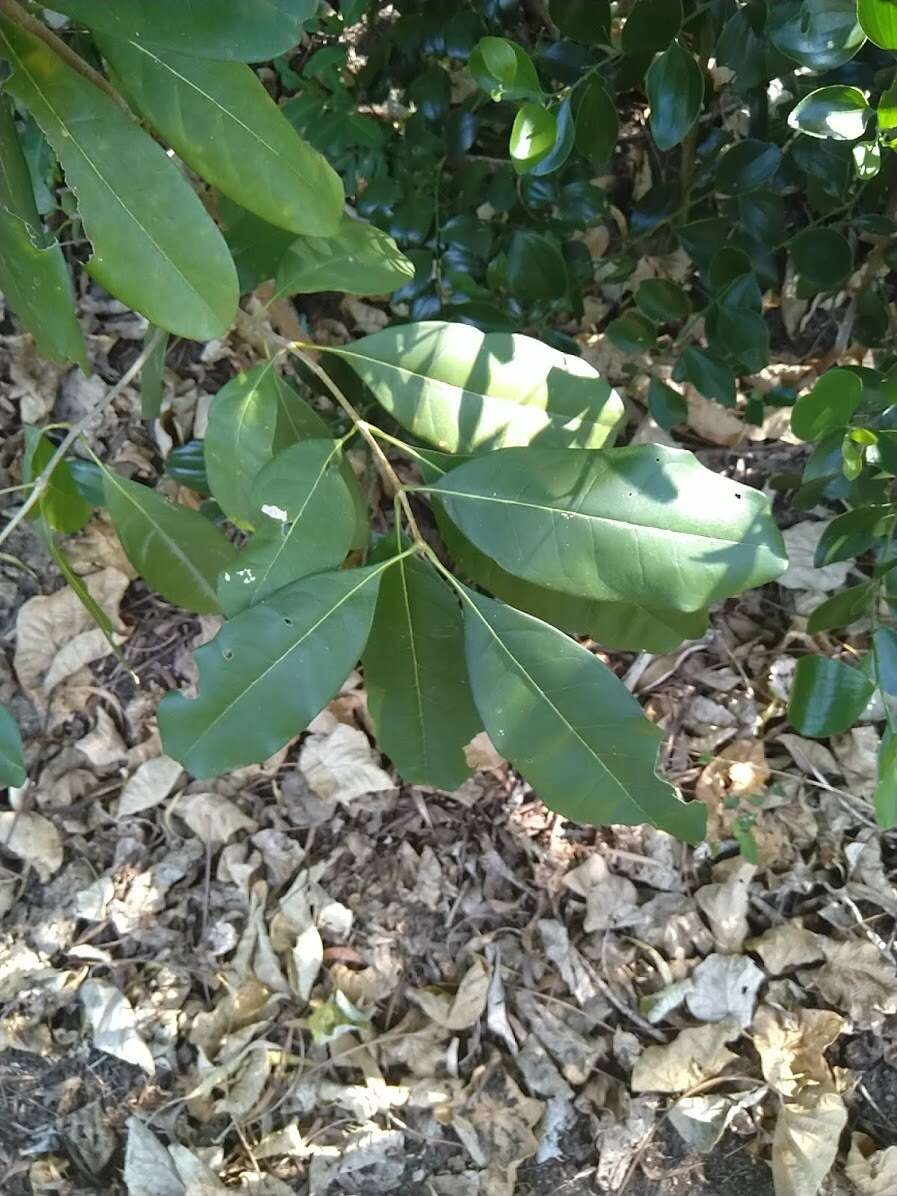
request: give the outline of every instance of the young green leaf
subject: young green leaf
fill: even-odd
[[[616,105],[601,78],[595,74],[575,93],[578,97],[575,108],[575,143],[577,150],[598,166],[610,160],[619,135],[619,123]]]
[[[219,608],[214,588],[218,574],[233,562],[237,554],[233,546],[211,522],[197,512],[169,501],[148,487],[138,484],[110,471],[104,473],[104,489],[107,507],[123,548],[130,562],[147,583],[169,601],[198,613],[217,613]]]
[[[225,333],[235,313],[238,295],[236,273],[226,244],[192,188],[159,145],[124,114],[110,98],[55,55],[44,42],[7,19],[0,17],[0,51],[9,61],[13,73],[3,86],[29,108],[60,159],[68,184],[77,197],[80,216],[95,253],[88,264],[92,276],[118,298],[147,316],[154,324],[186,337],[205,341]]]
[[[858,0],[857,6],[858,18],[863,31],[870,40],[883,49],[897,50],[897,8],[891,0]]]
[[[520,175],[529,172],[553,150],[558,134],[558,121],[554,113],[539,103],[529,102],[521,106],[516,115],[510,136],[509,151],[515,169]]]
[[[221,608],[230,617],[294,580],[341,566],[352,545],[356,527],[355,503],[341,471],[341,447],[338,441],[311,438],[282,450],[259,472],[250,490],[256,534],[222,573],[217,587]]]
[[[821,739],[842,732],[850,728],[865,708],[873,693],[874,683],[863,673],[835,659],[816,655],[806,655],[799,660],[789,705],[789,719],[799,734]]]
[[[683,17],[682,0],[635,0],[623,27],[622,46],[625,54],[640,54],[665,50],[681,28]]]
[[[867,122],[872,111],[863,92],[857,88],[843,85],[821,87],[803,98],[792,110],[788,118],[789,126],[813,137],[846,141],[854,141],[863,136]]]
[[[99,37],[100,48],[138,110],[197,173],[242,206],[272,224],[302,235],[329,237],[338,231],[343,214],[344,196],[342,181],[324,157],[299,136],[251,68],[241,63],[214,61],[149,46],[136,38]]]
[[[566,163],[574,149],[576,132],[571,97],[567,96],[559,105],[556,115],[556,137],[553,145],[547,154],[537,163],[529,168],[527,172],[535,178],[544,177],[560,169]]]
[[[164,375],[169,339],[168,334],[163,334],[155,345],[141,372],[140,383],[141,417],[145,420],[157,419],[161,413],[164,391]],[[145,343],[149,343],[159,330],[150,325],[147,330]]]
[[[811,390],[797,399],[791,414],[791,428],[794,435],[805,441],[814,441],[845,426],[849,421],[859,405],[862,395],[862,380],[854,372],[843,369],[833,369],[824,374],[816,383]]]
[[[867,582],[843,590],[813,609],[807,620],[807,630],[809,634],[814,635],[824,631],[845,627],[865,616],[872,607],[876,588]]]
[[[468,64],[472,76],[482,90],[488,93],[495,99],[517,99],[535,97],[542,93],[535,67],[526,52],[516,43],[504,38],[490,36],[482,38],[473,49]]]
[[[440,497],[450,518],[475,546],[514,575],[542,586],[604,601],[635,601],[649,606],[660,599],[666,608],[696,612],[723,598],[777,577],[786,566],[783,543],[770,514],[768,500],[758,492],[703,468],[690,452],[646,444],[608,451],[562,450],[538,447],[504,449],[461,465],[428,489]]]
[[[656,766],[661,735],[617,677],[587,650],[551,626],[490,599],[466,590],[464,617],[467,662],[475,701],[492,742],[512,762],[548,806],[568,818],[586,824],[637,824],[648,822],[690,842],[701,842],[705,827],[705,809],[699,802],[688,806],[679,801],[672,786],[657,777]]]
[[[360,295],[378,295],[392,292],[412,280],[415,273],[414,264],[401,252],[393,239],[375,226],[345,216],[337,233],[331,237],[303,237],[293,242],[280,261],[276,275],[276,288],[279,295],[303,294],[325,291],[336,291]]]
[[[470,776],[463,749],[482,727],[473,703],[464,661],[464,637],[458,599],[428,563],[410,556],[396,563],[382,581],[372,629],[363,660],[369,707],[378,743],[408,783],[455,790]]]
[[[246,0],[191,0],[187,5],[179,0],[113,0],[60,0],[55,9],[77,19],[93,30],[201,57],[248,62],[263,62],[286,52],[296,45],[300,36],[300,24],[314,16],[318,7],[318,0],[253,0],[251,11],[246,8]]]
[[[485,333],[471,326],[433,321],[392,327],[346,346],[325,348],[345,360],[370,389],[383,407],[415,437],[444,451],[463,454],[510,445],[538,444],[598,447],[610,442],[622,416],[622,401],[583,359],[565,355],[531,338],[515,334]]]
[[[22,740],[17,726],[12,716],[4,706],[0,705],[0,785],[19,788],[24,785],[27,779],[24,761]]]
[[[74,361],[87,372],[89,368],[83,337],[75,315],[71,282],[63,254],[57,242],[46,234],[39,217],[28,167],[16,129],[11,105],[6,97],[0,96],[0,291],[34,338],[41,354],[57,362]]]
[[[878,536],[884,533],[892,510],[890,506],[871,505],[861,507],[845,512],[831,520],[825,527],[815,550],[814,564],[817,568],[860,555],[868,550]]]
[[[33,518],[44,517],[51,528],[65,534],[71,534],[82,529],[91,516],[91,507],[81,496],[67,463],[63,458],[56,466],[51,474],[46,488],[33,511]],[[56,450],[54,445],[40,429],[26,424],[25,431],[25,450],[22,467],[23,482],[34,481],[49,464]]]
[[[551,19],[562,33],[576,41],[589,45],[610,44],[611,16],[610,0],[550,0],[549,11]]]
[[[278,450],[303,439],[328,437],[329,431],[323,420],[277,373],[275,360],[271,359],[236,376],[219,391],[211,404],[205,440],[205,463],[208,480],[212,493],[227,516],[233,521],[246,526],[253,526],[256,510],[251,501],[251,487],[260,470],[269,462]]]
[[[658,148],[665,151],[681,143],[698,118],[703,104],[704,90],[704,78],[700,67],[694,57],[678,41],[674,42],[653,61],[646,74],[646,90],[651,110],[650,117],[651,133]]]
[[[158,716],[164,749],[197,778],[207,778],[269,757],[303,729],[335,695],[364,650],[374,614],[381,577],[392,562],[364,568],[320,574],[291,583],[227,622],[212,642],[194,653],[199,672],[199,695],[194,701],[170,692],[160,704]]]

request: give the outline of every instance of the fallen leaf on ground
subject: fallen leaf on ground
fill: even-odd
[[[784,1097],[794,1097],[806,1089],[816,1091],[836,1089],[836,1080],[823,1054],[837,1040],[846,1025],[844,1019],[834,1011],[809,1009],[785,1010],[765,1005],[758,1010],[753,1023],[753,1043],[759,1054],[764,1077],[769,1085]]]
[[[774,976],[797,967],[816,962],[824,958],[825,937],[807,930],[798,918],[780,925],[772,927],[761,935],[746,942],[745,948],[760,955],[767,972]]]
[[[376,762],[376,755],[364,733],[340,722],[330,733],[323,735],[308,735],[299,753],[299,767],[311,787],[320,798],[347,804],[364,795],[396,789],[395,781]]]
[[[816,1196],[833,1165],[838,1151],[840,1136],[848,1118],[841,1094],[834,1092],[824,1092],[815,1095],[807,1094],[806,1101],[791,1101],[783,1103],[777,1119],[772,1148],[772,1167],[776,1196]]]
[[[868,1029],[880,1022],[882,1017],[897,1012],[897,971],[873,944],[865,940],[850,940],[838,942],[826,938],[824,948],[826,962],[818,970],[802,974],[801,979],[816,988],[826,1002],[845,1012],[859,1028]]]
[[[747,914],[749,903],[749,885],[757,870],[755,866],[737,857],[732,861],[728,861],[714,869],[715,882],[704,886],[695,893],[696,903],[709,921],[718,949],[725,953],[739,953],[742,949],[748,930]]]
[[[692,973],[692,984],[685,997],[686,1004],[693,1016],[704,1022],[720,1022],[732,1020],[742,1027],[750,1026],[753,1017],[759,988],[765,983],[766,975],[746,956],[728,956],[713,954],[705,959]]]
[[[780,735],[776,741],[786,747],[800,770],[809,775],[813,775],[817,772],[831,776],[839,771],[838,765],[832,753],[824,744],[791,733]]]
[[[563,879],[564,886],[586,899],[586,910],[584,929],[587,933],[609,929],[625,924],[635,913],[638,907],[638,889],[628,878],[612,874],[602,856],[593,854],[577,867],[566,874]]]
[[[131,1004],[123,994],[110,983],[98,980],[88,980],[80,987],[80,999],[92,1031],[93,1042],[95,1049],[141,1068],[149,1075],[155,1074],[155,1064],[150,1050],[137,1031],[136,1015]]]
[[[728,1049],[725,1044],[739,1037],[741,1030],[735,1022],[723,1022],[682,1030],[672,1042],[666,1045],[653,1045],[647,1048],[636,1062],[632,1073],[631,1086],[633,1092],[679,1093],[687,1091],[706,1080],[719,1076],[729,1064],[737,1060],[738,1056]]]
[[[62,840],[54,824],[41,815],[27,811],[0,811],[0,850],[9,852],[34,867],[41,881],[46,882],[61,867],[64,856]]]
[[[130,1117],[127,1123],[127,1139],[124,1168],[124,1181],[129,1196],[186,1196],[184,1185],[168,1151],[153,1133],[137,1117]]]
[[[450,995],[438,989],[421,989],[409,992],[410,999],[434,1021],[443,1028],[453,1031],[468,1029],[479,1021],[486,1009],[491,974],[484,961],[477,957],[466,972],[456,992]]]
[[[823,521],[806,520],[787,529],[783,533],[789,565],[785,573],[777,579],[779,585],[789,589],[825,593],[842,588],[852,567],[852,561],[841,561],[818,568],[813,563],[819,541],[829,522]]]
[[[181,765],[172,759],[164,755],[149,760],[140,765],[134,774],[125,785],[119,799],[117,814],[120,818],[127,817],[156,806],[168,796],[183,771]]]
[[[257,824],[241,812],[235,804],[217,794],[201,792],[186,795],[174,806],[174,811],[203,843],[214,846],[221,846],[241,830],[257,830]]]
[[[852,1137],[851,1146],[845,1168],[845,1174],[861,1196],[893,1196],[897,1191],[897,1146],[892,1146],[882,1150],[875,1150],[875,1146],[871,1139],[862,1134],[854,1133]]]

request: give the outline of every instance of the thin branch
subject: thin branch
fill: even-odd
[[[0,0],[0,14],[5,15],[8,19],[40,40],[69,66],[84,78],[115,101],[118,106],[128,110],[122,98],[107,80],[79,55],[74,52],[59,36],[29,13],[15,0]]]
[[[29,496],[0,534],[0,546],[4,543],[40,500],[47,488],[52,474],[73,444],[93,420],[105,410],[128,386],[138,376],[164,334],[163,330],[157,329],[135,361],[118,382],[96,401],[80,420],[72,426],[44,469],[33,482],[33,487]]]

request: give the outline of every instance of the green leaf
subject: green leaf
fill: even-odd
[[[854,57],[865,41],[865,36],[857,18],[857,0],[803,0],[789,9],[783,6],[784,21],[776,23],[777,3],[770,11],[771,24],[770,38],[776,49],[813,71],[828,71],[843,65]]]
[[[510,137],[509,149],[513,165],[518,174],[527,173],[551,152],[554,147],[558,131],[557,119],[553,112],[536,102],[527,102],[519,109],[515,118]]]
[[[805,229],[790,242],[792,259],[799,277],[799,291],[806,297],[836,288],[850,273],[853,267],[853,253],[847,239],[840,233],[830,228]]]
[[[770,515],[768,501],[759,492],[704,469],[690,452],[645,444],[607,452],[535,447],[503,449],[463,464],[428,489],[440,497],[450,518],[473,544],[514,575],[549,588],[604,601],[632,601],[684,611],[702,610],[717,600],[776,578],[786,566],[782,539]]]
[[[682,0],[636,0],[624,24],[622,36],[622,49],[627,54],[642,54],[666,49],[681,27],[683,19]]]
[[[287,52],[299,42],[301,23],[315,16],[319,0],[253,0],[251,11],[247,10],[246,0],[191,0],[187,5],[179,0],[79,0],[60,0],[53,7],[94,30],[201,57],[248,62],[262,62]]]
[[[397,563],[383,579],[369,641],[363,659],[365,682],[377,742],[408,783],[455,790],[470,776],[463,749],[480,730],[481,723],[472,699],[464,661],[464,641],[461,614],[457,598],[428,563],[410,556]]]
[[[867,506],[848,511],[832,519],[825,527],[815,550],[814,564],[816,568],[857,556],[868,550],[886,527],[891,511],[889,506]]]
[[[725,194],[738,196],[762,188],[777,172],[782,160],[782,152],[776,144],[751,138],[747,138],[727,148],[718,160],[716,175],[717,189]]]
[[[619,122],[615,102],[601,78],[595,74],[577,92],[579,98],[575,110],[575,143],[577,150],[597,166],[610,160],[619,135]]]
[[[808,617],[807,630],[809,634],[814,635],[823,631],[846,627],[866,615],[874,604],[875,586],[865,583],[860,585],[847,588],[815,607]]]
[[[667,431],[678,425],[685,423],[687,419],[687,404],[683,395],[665,383],[656,378],[652,378],[649,385],[648,398],[649,413],[656,423],[662,428]]]
[[[0,95],[0,290],[35,340],[40,353],[56,362],[75,361],[87,373],[89,368],[84,341],[75,313],[72,288],[65,259],[58,243],[45,232],[39,216],[28,166],[16,129],[11,105],[6,97]]]
[[[819,88],[805,97],[793,108],[788,117],[788,125],[813,137],[847,141],[855,141],[864,135],[867,122],[872,110],[869,106],[864,93],[855,87],[838,85]]]
[[[178,335],[205,341],[226,333],[234,315],[238,298],[236,273],[225,242],[188,182],[159,145],[136,125],[105,94],[62,61],[43,42],[5,18],[0,18],[0,51],[9,61],[14,73],[3,85],[30,110],[59,157],[69,186],[76,195],[80,216],[94,252],[88,266],[93,277],[116,297],[147,316],[151,322]]]
[[[737,380],[732,370],[709,353],[689,344],[684,350],[674,377],[678,380],[687,380],[706,398],[716,399],[727,407],[735,407],[737,395]]]
[[[199,672],[199,695],[194,701],[172,692],[159,705],[158,720],[165,751],[198,778],[207,778],[269,757],[303,729],[335,695],[364,650],[374,614],[380,580],[391,562],[364,568],[320,574],[291,583],[227,622],[212,642],[194,653]]]
[[[170,602],[198,613],[216,613],[220,610],[214,588],[218,574],[236,558],[236,550],[217,528],[198,512],[172,503],[153,490],[107,470],[104,475],[104,489],[106,504],[125,554],[146,583]]]
[[[873,649],[872,654],[875,679],[877,684],[887,693],[893,696],[897,696],[897,631],[889,627],[878,627],[873,634]]]
[[[874,795],[874,805],[878,824],[884,830],[893,829],[897,824],[897,736],[887,730],[880,747],[878,763],[879,775]]]
[[[508,253],[507,268],[508,287],[517,298],[528,303],[557,298],[566,291],[568,284],[567,266],[558,245],[552,238],[530,230],[518,230],[513,235]]]
[[[392,238],[374,226],[345,216],[337,234],[332,237],[302,237],[292,243],[279,263],[276,275],[276,286],[278,295],[286,295],[333,291],[362,295],[376,295],[390,293],[412,280],[415,273],[414,264],[400,251]]]
[[[161,413],[164,391],[164,373],[169,342],[168,334],[166,333],[160,337],[143,367],[140,380],[141,417],[145,420],[157,419]],[[145,335],[145,344],[148,344],[159,331],[150,324]]]
[[[717,41],[715,56],[718,64],[732,70],[735,76],[732,82],[732,91],[744,93],[765,84],[769,77],[767,62],[767,42],[755,29],[757,9],[744,7],[736,10],[726,22]]]
[[[611,15],[610,0],[550,0],[549,13],[552,21],[562,33],[574,40],[587,45],[610,44]]]
[[[237,269],[240,292],[245,293],[252,291],[262,282],[275,277],[280,262],[286,252],[294,242],[294,236],[288,231],[274,226],[239,207],[225,196],[221,196],[219,202],[220,215],[224,226],[224,235]]]
[[[791,429],[795,436],[804,441],[815,441],[847,424],[858,407],[862,396],[862,381],[856,374],[845,369],[833,369],[824,374],[810,391],[798,398],[791,412]]]
[[[19,788],[25,784],[27,777],[24,761],[22,740],[17,726],[12,716],[4,706],[0,705],[0,785]]]
[[[182,485],[205,497],[211,496],[206,470],[203,441],[196,439],[172,449],[167,458],[165,466],[166,474]]]
[[[879,102],[877,112],[879,131],[889,139],[893,137],[893,130],[897,129],[897,86],[893,85],[882,94]]]
[[[279,449],[306,438],[328,438],[329,432],[326,424],[291,387],[277,375],[275,359],[272,359],[236,376],[218,392],[211,404],[205,440],[205,461],[208,480],[212,493],[231,521],[251,527],[256,513],[250,497],[252,484],[262,467],[268,463]]]
[[[43,516],[51,528],[66,534],[71,534],[82,529],[91,517],[91,506],[82,498],[67,463],[63,458],[56,466],[50,476],[48,484],[33,513],[32,518]],[[57,448],[40,429],[26,424],[25,429],[25,450],[22,468],[23,481],[27,482],[35,480],[49,464]]]
[[[647,279],[640,284],[635,296],[636,302],[641,311],[651,320],[657,323],[678,322],[687,319],[693,309],[687,294],[680,285],[664,279]]]
[[[655,143],[663,152],[681,143],[698,118],[703,104],[704,92],[704,78],[700,67],[693,56],[675,40],[669,47],[652,62],[646,74],[646,91],[651,109],[649,126]]]
[[[861,672],[834,659],[816,655],[808,655],[801,658],[798,663],[789,706],[790,721],[799,734],[821,739],[842,732],[850,728],[865,708],[874,690],[873,682]]]
[[[867,37],[879,47],[888,50],[897,50],[897,9],[891,0],[858,0],[857,9],[860,24]]]
[[[306,236],[331,236],[339,229],[345,199],[342,182],[327,160],[298,135],[252,69],[242,63],[214,61],[152,47],[138,40],[104,36],[99,39],[100,48],[135,105],[180,157],[205,179],[246,209],[272,224]]]
[[[311,439],[287,447],[261,469],[252,486],[253,524],[259,529],[231,564],[222,572],[217,589],[221,607],[229,617],[267,597],[271,593],[297,579],[339,567],[352,547],[356,521],[355,503],[341,471],[341,444],[335,440]]]
[[[458,570],[469,579],[510,605],[574,635],[585,635],[609,648],[666,653],[678,648],[683,641],[700,638],[707,630],[709,613],[655,610],[634,602],[606,602],[577,597],[523,580],[504,570],[496,562],[473,546],[448,518],[441,504],[435,501],[437,523],[445,545]]]
[[[534,97],[542,94],[534,63],[520,45],[505,38],[486,37],[481,39],[473,49],[468,64],[469,70],[480,88],[488,93],[495,99],[517,99]]]
[[[556,116],[557,128],[555,141],[548,153],[529,169],[528,173],[535,177],[543,177],[560,169],[566,163],[574,149],[576,133],[571,98],[567,96],[558,107]]]
[[[650,349],[656,343],[656,329],[653,323],[638,311],[631,309],[610,322],[606,328],[606,334],[613,343],[626,354],[637,354]]]
[[[583,359],[561,353],[529,337],[514,334],[482,332],[472,326],[432,321],[392,327],[346,346],[325,348],[345,360],[390,414],[416,438],[446,452],[466,454],[482,450],[531,443],[598,447],[610,441],[624,413],[620,398]]]
[[[596,657],[567,636],[539,620],[467,590],[464,615],[467,664],[476,704],[492,742],[515,766],[547,805],[566,817],[585,824],[653,824],[691,842],[699,842],[704,835],[705,809],[699,802],[686,806],[678,800],[672,787],[657,776],[656,767],[661,735],[623,684]]]

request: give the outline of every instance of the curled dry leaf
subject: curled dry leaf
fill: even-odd
[[[130,1117],[127,1123],[127,1142],[125,1154],[124,1181],[129,1196],[186,1196],[186,1190],[169,1153],[155,1135],[137,1117]]]
[[[698,890],[695,896],[696,903],[707,918],[719,951],[726,953],[737,953],[741,951],[748,932],[747,914],[749,902],[749,886],[757,870],[755,866],[737,857],[718,866],[714,871],[717,881]]]
[[[691,985],[685,996],[687,1007],[694,1017],[706,1022],[734,1021],[741,1027],[749,1026],[753,1018],[759,988],[765,983],[766,975],[746,956],[728,956],[713,954],[705,959],[694,971]]]
[[[761,1086],[737,1097],[719,1094],[708,1094],[681,1098],[669,1108],[668,1117],[672,1125],[690,1148],[700,1153],[709,1153],[717,1144],[737,1112],[757,1104],[763,1097],[766,1090]]]
[[[566,874],[563,879],[564,885],[586,899],[586,912],[584,929],[587,933],[609,929],[626,924],[638,909],[638,891],[630,879],[611,873],[604,859],[597,854],[593,854],[577,867]]]
[[[776,1196],[816,1196],[833,1165],[837,1154],[840,1136],[847,1121],[847,1111],[840,1093],[831,1092],[807,1093],[804,1100],[785,1101],[779,1112],[773,1140],[772,1165]]]
[[[726,1043],[739,1037],[741,1030],[735,1022],[723,1022],[682,1030],[670,1044],[648,1047],[636,1062],[631,1079],[632,1092],[682,1093],[709,1079],[719,1077],[729,1064],[739,1057],[727,1048]]]
[[[323,799],[347,804],[364,795],[396,789],[395,781],[376,762],[376,755],[364,733],[340,722],[331,732],[323,735],[311,734],[306,738],[299,755],[299,768],[316,794]]]
[[[100,1051],[139,1067],[150,1075],[155,1074],[155,1064],[150,1050],[137,1031],[136,1015],[130,1001],[116,988],[108,982],[88,979],[81,987],[79,995],[87,1019],[91,1027],[94,1047]]]
[[[880,1023],[882,1017],[897,1013],[897,970],[872,943],[865,940],[849,940],[840,942],[825,939],[824,950],[826,962],[816,972],[802,974],[802,981],[815,987],[826,1002],[845,1012],[858,1028],[869,1029]]]
[[[845,1025],[844,1019],[837,1013],[827,1010],[802,1009],[790,1011],[764,1005],[758,1010],[753,1023],[753,1043],[760,1057],[764,1078],[773,1089],[786,1098],[797,1096],[804,1090],[833,1090],[839,1085],[824,1056],[824,1052],[837,1040]]]
[[[186,795],[174,806],[174,811],[203,843],[214,847],[222,845],[240,831],[257,829],[257,824],[239,810],[235,804],[215,793],[200,792]]]
[[[62,840],[54,824],[39,814],[26,811],[5,811],[0,814],[0,850],[7,851],[34,867],[41,881],[46,882],[61,867],[64,857]]]
[[[777,579],[779,585],[789,589],[825,593],[842,588],[845,584],[852,565],[850,561],[840,561],[817,569],[813,563],[819,541],[828,522],[808,520],[786,529],[783,534],[789,565],[785,573]]]
[[[883,1150],[875,1150],[875,1144],[865,1135],[854,1132],[845,1169],[845,1174],[860,1196],[892,1196],[897,1190],[897,1145]]]
[[[772,928],[745,943],[746,949],[759,955],[767,972],[772,975],[777,975],[795,968],[820,961],[824,958],[825,937],[807,930],[798,918]]]
[[[447,994],[438,989],[429,988],[409,992],[409,997],[435,1022],[444,1028],[455,1032],[468,1029],[479,1021],[486,1009],[490,982],[490,971],[482,959],[475,957],[454,995]]]
[[[118,818],[127,817],[156,806],[167,797],[182,773],[181,765],[169,757],[163,755],[143,762],[124,787],[120,796],[117,813]]]

